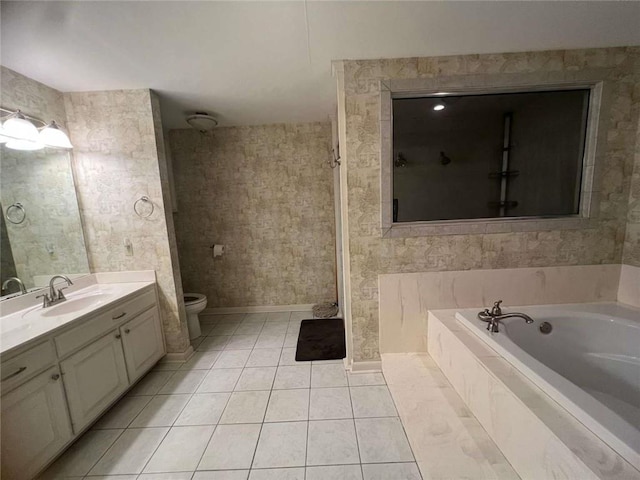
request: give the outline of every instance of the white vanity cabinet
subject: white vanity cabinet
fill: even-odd
[[[57,329],[37,340],[37,344],[18,349],[20,353],[3,355],[1,367],[2,375],[1,421],[2,479],[20,480],[33,478],[37,474],[98,418],[166,353],[155,287],[151,285],[118,301],[105,305],[64,327]]]
[[[60,363],[74,431],[80,431],[91,422],[128,388],[129,383],[119,331],[115,330],[87,346]]]
[[[61,377],[57,367],[53,367],[40,374],[1,397],[2,435],[1,450],[2,462],[1,474],[3,479],[30,479],[72,439],[72,434]]]
[[[120,333],[125,356],[128,375],[130,382],[134,382],[153,366],[164,354],[163,334],[158,309],[154,308],[141,314],[120,327]]]

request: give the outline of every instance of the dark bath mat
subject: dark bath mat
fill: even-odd
[[[295,360],[300,361],[327,360],[343,359],[346,355],[344,323],[342,319],[309,319],[302,321],[297,346]]]

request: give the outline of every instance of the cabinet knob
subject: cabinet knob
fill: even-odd
[[[129,334],[130,333],[130,329],[126,329],[124,330],[126,334]]]
[[[121,333],[120,335],[119,333],[115,335],[116,340],[117,339],[120,339],[121,337]]]
[[[60,378],[60,374],[56,373],[54,374],[52,374],[51,377],[52,380],[56,381]]]

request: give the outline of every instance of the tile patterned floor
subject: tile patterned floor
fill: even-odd
[[[160,363],[43,474],[41,479],[193,480],[422,480],[416,462],[383,375],[379,373],[346,375],[341,361],[319,362],[296,362],[294,356],[301,319],[310,318],[309,312],[266,313],[201,316],[203,336],[194,342],[195,354],[187,363]]]

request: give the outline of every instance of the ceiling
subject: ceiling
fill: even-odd
[[[170,128],[187,128],[184,115],[200,109],[215,114],[224,126],[325,120],[335,107],[335,82],[331,75],[331,60],[421,56],[630,45],[640,45],[640,2],[497,1],[445,2],[292,1],[288,2],[102,1],[51,2],[1,1],[1,64],[61,91],[75,91],[151,88],[161,94],[164,124]]]

